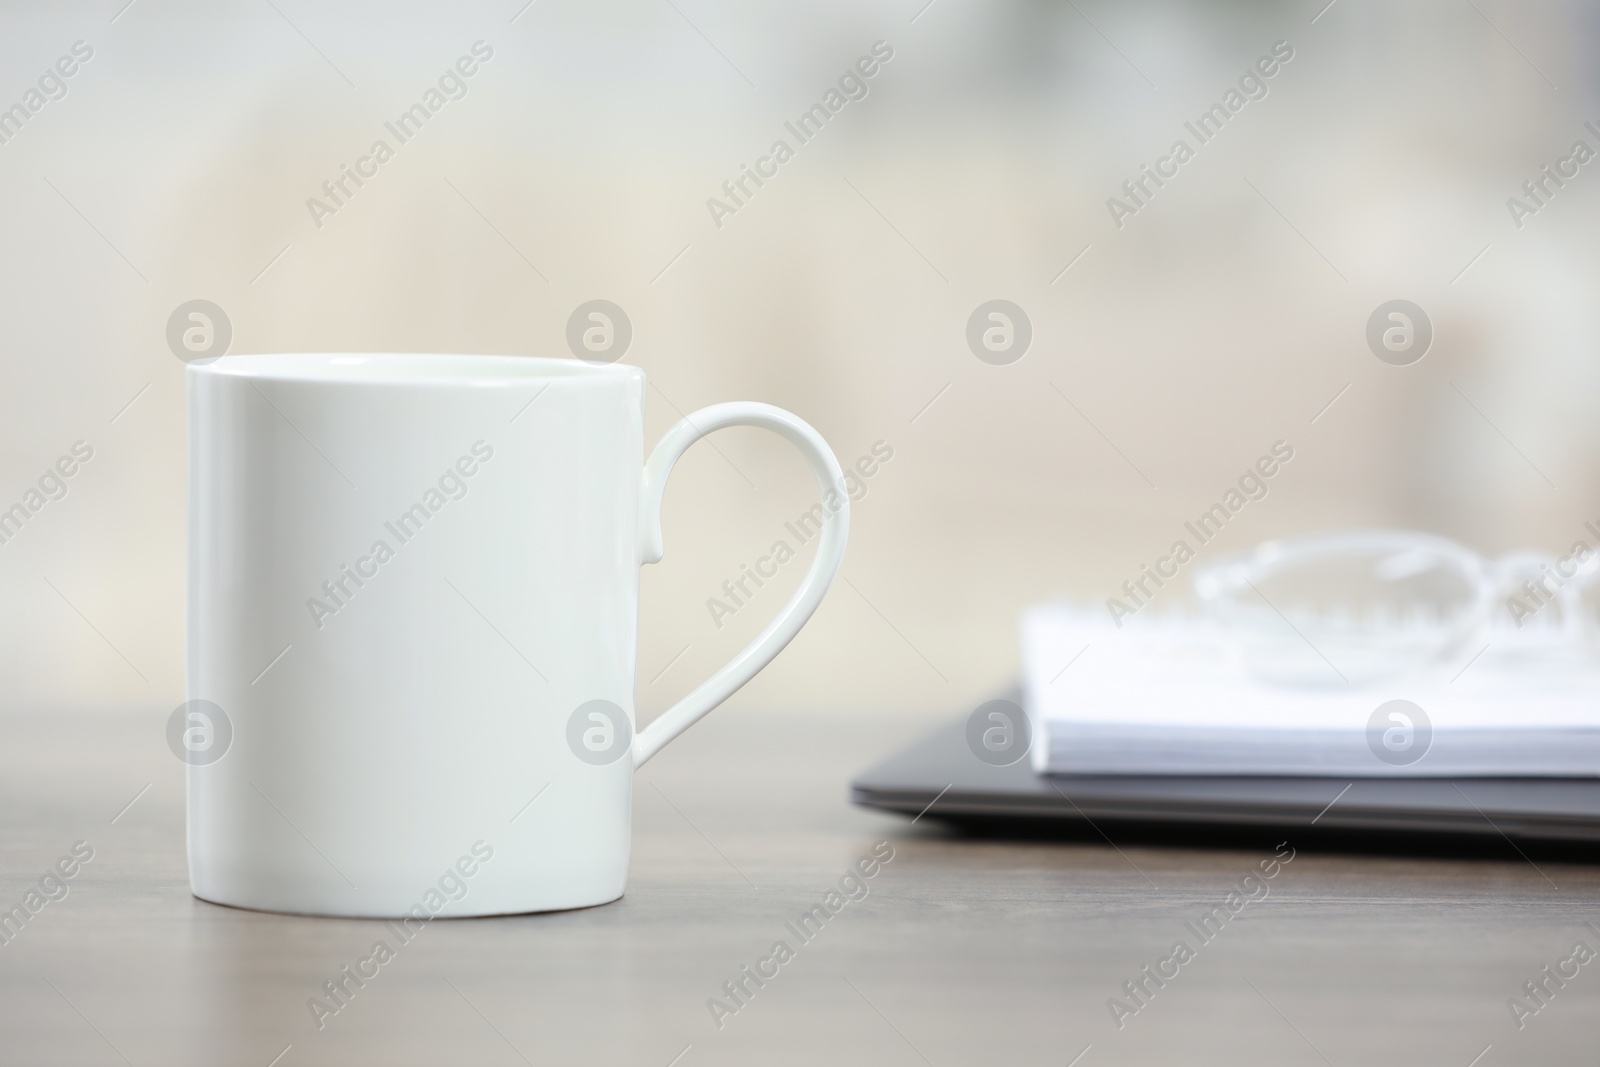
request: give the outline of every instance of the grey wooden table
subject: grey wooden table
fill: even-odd
[[[713,715],[641,772],[635,796],[635,850],[628,894],[616,904],[570,913],[431,923],[318,1025],[307,1001],[388,933],[379,923],[283,917],[207,905],[187,892],[181,768],[163,746],[161,717],[17,712],[0,717],[0,907],[11,909],[80,840],[94,853],[0,950],[0,1063],[93,1065],[628,1064],[1079,1064],[1592,1064],[1600,1031],[1600,961],[1569,964],[1577,941],[1600,951],[1600,866],[1503,854],[1483,859],[1340,854],[1300,845],[1258,898],[1203,942],[1193,927],[1272,852],[1089,842],[983,840],[850,807],[848,777],[929,725],[886,718],[745,712],[734,705]],[[807,942],[790,926],[881,841],[894,857]],[[746,965],[772,974],[759,986],[741,973]],[[1162,965],[1182,940],[1193,958]],[[1546,993],[1532,999],[1523,984],[1542,979]],[[1114,1019],[1112,997],[1138,1012]],[[745,993],[731,998],[723,983],[743,980]],[[779,940],[793,950],[783,963],[772,956]],[[1172,975],[1157,985],[1146,964]],[[1531,1008],[1514,1019],[1511,997]],[[1545,966],[1577,974],[1552,980]]]

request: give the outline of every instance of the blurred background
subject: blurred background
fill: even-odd
[[[79,440],[94,457],[0,549],[0,710],[168,710],[183,700],[185,449],[183,365],[167,344],[167,319],[186,300],[212,300],[232,322],[231,352],[426,351],[570,357],[566,323],[582,302],[612,300],[633,324],[627,359],[649,373],[649,441],[688,411],[728,399],[757,399],[792,409],[824,433],[844,463],[892,448],[858,500],[842,579],[801,637],[737,699],[741,704],[947,716],[1003,689],[1018,671],[1017,618],[1024,606],[1059,596],[1098,605],[1160,554],[1278,440],[1295,455],[1201,557],[1296,533],[1358,524],[1421,527],[1493,554],[1524,547],[1562,552],[1600,517],[1597,310],[1600,165],[1586,165],[1519,221],[1506,203],[1581,140],[1600,151],[1600,14],[1593,5],[1500,0],[1110,3],[1105,0],[908,0],[871,4],[640,0],[321,5],[292,0],[104,2],[0,8],[0,105],[28,112],[1,127],[0,509],[14,505]],[[754,635],[801,577],[810,549],[720,627],[706,604],[815,499],[801,462],[780,441],[739,429],[689,453],[667,495],[667,559],[644,571],[638,706],[646,718],[689,689]],[[1293,58],[1133,215],[1116,222],[1106,202],[1151,165],[1280,41]],[[1373,309],[1398,298],[1423,307],[1434,331],[1426,357],[1406,367],[1380,362],[1365,339]],[[966,340],[969,316],[995,298],[1021,307],[1033,333],[1023,357],[1001,366],[979,359]],[[387,128],[479,42],[493,53],[404,145]],[[806,144],[786,129],[875,47],[893,54]],[[731,215],[707,205],[782,138],[795,153]],[[307,207],[381,138],[395,153],[331,215]],[[27,96],[81,42],[73,75]]]

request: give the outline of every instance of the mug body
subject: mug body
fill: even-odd
[[[302,355],[232,357],[189,368],[188,708],[205,710],[215,745],[189,755],[188,852],[193,893],[212,902],[274,911],[364,917],[504,914],[601,904],[622,895],[628,863],[632,762],[626,747],[634,713],[644,376],[637,368],[509,356]],[[615,739],[585,707],[621,709]]]

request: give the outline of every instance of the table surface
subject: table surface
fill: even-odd
[[[0,904],[8,910],[76,840],[95,849],[63,899],[47,904],[0,952],[0,1063],[101,1065],[622,1064],[1078,1064],[1521,1064],[1593,1063],[1600,1026],[1600,962],[1570,963],[1576,942],[1600,950],[1600,866],[1577,858],[1522,857],[1510,845],[1481,857],[1337,852],[1289,837],[1294,858],[1208,942],[1191,929],[1272,851],[1100,840],[994,840],[850,806],[849,777],[936,724],[893,717],[756,713],[729,706],[700,724],[639,773],[630,887],[619,902],[583,911],[429,924],[318,1030],[307,1001],[342,967],[366,955],[385,929],[375,922],[288,917],[213,906],[189,895],[184,853],[182,768],[164,747],[162,716],[19,713],[0,717]],[[886,840],[894,858],[807,944],[785,925],[825,897],[847,867]],[[707,1003],[782,939],[795,953],[719,1027]],[[1107,1003],[1145,968],[1171,956],[1176,941],[1190,945],[1192,957],[1119,1024]],[[1535,1001],[1522,988],[1549,967],[1578,971]],[[1511,997],[1540,1010],[1514,1018]]]

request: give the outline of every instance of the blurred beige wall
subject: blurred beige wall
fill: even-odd
[[[1061,595],[1098,603],[1160,552],[1277,439],[1296,457],[1206,553],[1322,527],[1388,523],[1432,529],[1488,552],[1566,546],[1600,510],[1595,224],[1600,220],[1600,164],[1588,166],[1518,230],[1504,201],[1600,120],[1593,7],[1496,3],[1250,3],[736,4],[711,0],[451,5],[181,4],[111,3],[0,9],[0,105],[21,96],[77,40],[95,55],[0,151],[6,239],[1,248],[0,506],[10,505],[77,440],[95,457],[0,553],[0,707],[169,708],[181,700],[185,486],[182,368],[163,335],[176,305],[204,297],[229,313],[235,353],[351,349],[566,355],[565,322],[580,302],[601,296],[626,308],[635,333],[627,358],[651,375],[650,440],[690,409],[728,399],[760,399],[792,409],[821,429],[847,464],[883,441],[894,450],[859,501],[844,575],[803,636],[739,698],[746,704],[952,713],[1004,686],[1017,669],[1016,616],[1025,605]],[[705,601],[776,539],[812,498],[799,459],[754,431],[732,431],[690,453],[667,494],[667,559],[643,575],[640,709],[657,712],[750,639],[804,571],[794,563],[745,610],[716,627]],[[1105,203],[1281,39],[1295,58],[1123,228],[1113,225]],[[480,39],[494,56],[338,213],[315,224],[305,204]],[[894,58],[735,215],[714,223],[705,201],[756,158],[878,40]],[[1433,349],[1410,368],[1379,363],[1363,340],[1372,309],[1395,297],[1420,303],[1434,324]],[[967,316],[995,297],[1023,307],[1035,336],[1020,362],[989,366],[966,346]]]

